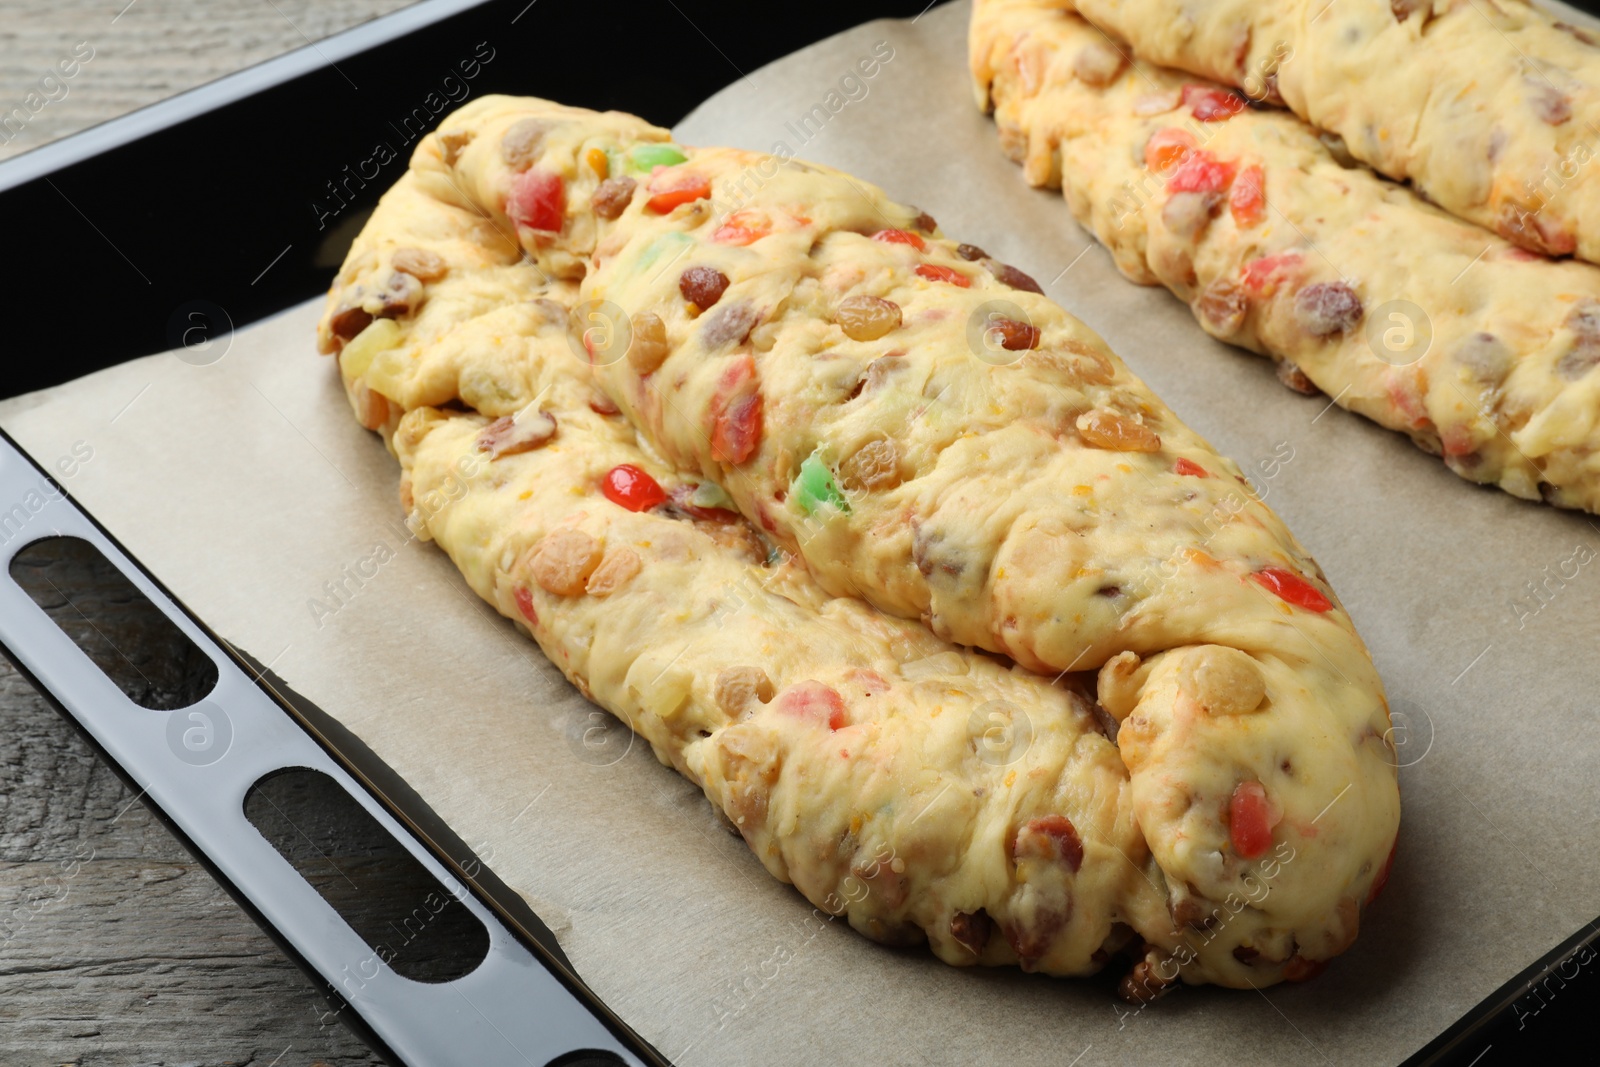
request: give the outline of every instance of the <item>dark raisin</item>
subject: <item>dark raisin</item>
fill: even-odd
[[[1009,351],[1027,351],[1039,346],[1040,330],[1028,323],[1002,318],[992,318],[986,333],[997,334],[1001,347]]]
[[[981,908],[974,913],[957,912],[951,919],[950,928],[951,935],[954,939],[976,955],[982,954],[993,931],[993,923],[986,911]]]
[[[712,267],[696,266],[685,270],[680,278],[679,289],[683,297],[703,312],[716,304],[726,290],[730,283],[726,275]]]
[[[968,261],[975,261],[988,258],[986,253],[980,248],[974,245],[962,243],[958,245],[956,251],[959,257]]]
[[[358,306],[351,306],[336,312],[330,322],[330,328],[335,336],[346,341],[351,340],[363,331],[373,320],[373,316]]]
[[[997,261],[992,264],[993,272],[998,280],[1011,288],[1043,295],[1043,291],[1039,284],[1029,275],[1012,266]]]
[[[937,230],[938,225],[935,219],[927,213],[919,210],[919,214],[913,220],[911,224],[913,228],[927,234],[932,234]]]

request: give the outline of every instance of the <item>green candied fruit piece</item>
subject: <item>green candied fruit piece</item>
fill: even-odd
[[[850,506],[835,482],[832,472],[825,462],[815,453],[802,462],[799,472],[791,484],[791,493],[804,514],[811,515],[824,504],[829,505],[842,512],[849,513]]]
[[[633,171],[647,173],[657,166],[673,166],[687,161],[686,155],[675,146],[669,144],[647,143],[635,145],[629,152],[630,166]]]
[[[634,273],[644,273],[665,256],[665,261],[669,264],[682,253],[683,249],[694,244],[694,239],[686,234],[674,230],[661,234],[640,251],[634,266]]]
[[[402,329],[393,319],[379,318],[374,320],[344,346],[340,354],[340,365],[346,376],[356,378],[365,374],[376,356],[381,352],[395,346],[400,342]]]
[[[735,504],[725,490],[719,485],[713,482],[702,482],[696,486],[689,498],[689,503],[696,507],[710,509],[736,510]]]

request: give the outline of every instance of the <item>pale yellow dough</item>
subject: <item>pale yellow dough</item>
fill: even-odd
[[[1235,85],[1257,98],[1285,104],[1306,121],[1341,136],[1353,156],[1396,180],[1408,180],[1445,209],[1536,251],[1600,262],[1600,178],[1593,163],[1600,149],[1600,42],[1594,32],[1561,22],[1526,0],[1095,0],[1059,0],[1053,7],[1073,9],[1129,44],[1139,57]]]
[[[925,936],[941,958],[1078,974],[1097,969],[1134,929],[1147,948],[1131,983],[1145,996],[1175,977],[1242,986],[1306,977],[1350,944],[1395,840],[1399,809],[1386,705],[1369,657],[1308,556],[1227,461],[1186,428],[1081,324],[1030,290],[1024,275],[939,238],[932,220],[835,171],[749,153],[675,146],[685,161],[635,179],[631,197],[597,215],[596,192],[640,144],[665,144],[668,134],[627,118],[496,96],[463,107],[426,140],[351,251],[320,328],[363,423],[389,435],[407,473],[402,495],[415,523],[447,549],[478,592],[525,626],[584,693],[626,719],[727,814],[770,870],[871,936],[892,942]],[[662,485],[719,484],[754,526],[628,511],[600,495],[601,479],[620,462],[648,469]],[[1035,348],[1014,350],[967,339],[974,310],[998,299],[1033,321]],[[555,175],[563,191],[559,231],[518,225],[504,210],[514,188]],[[1230,832],[1230,798],[1257,782],[1270,805],[1271,836],[1242,855]],[[835,320],[849,296],[893,300],[901,321],[872,340],[851,340]],[[1028,719],[1033,740],[1015,762],[995,758],[983,735],[1014,708]],[[571,340],[595,320],[637,335],[626,355],[599,342],[591,362]],[[713,301],[683,278],[692,267],[721,270],[728,283]],[[1091,689],[1104,709],[1051,681],[1067,670]],[[736,668],[759,668],[771,685],[764,701],[728,697],[761,689]],[[1006,652],[1040,677],[946,642]],[[643,359],[648,314],[661,320],[661,350]],[[519,440],[527,450],[487,459],[495,440]],[[653,198],[703,182],[708,196]],[[417,287],[393,276],[413,268],[432,276]],[[825,472],[844,487],[812,495]],[[868,237],[891,226],[904,244]],[[457,400],[482,414],[439,411]]]
[[[1409,437],[1465,478],[1566,507],[1600,509],[1600,267],[1534,256],[1439,210],[1408,190],[1343,161],[1311,127],[1283,111],[1248,108],[1209,122],[1195,118],[1196,91],[1221,95],[1220,86],[1159,68],[1129,65],[1120,45],[1050,0],[980,0],[974,9],[970,53],[980,101],[993,107],[1002,143],[1034,185],[1060,185],[1075,217],[1110,249],[1122,273],[1143,284],[1161,283],[1189,304],[1207,333],[1276,358],[1290,379],[1302,375],[1339,403]],[[1229,186],[1218,191],[1186,191],[1179,170],[1209,161],[1230,169]],[[1232,203],[1252,172],[1259,174],[1265,205],[1241,217]],[[1187,145],[1195,160],[1163,159],[1161,145]],[[1348,301],[1331,309],[1307,302],[1319,291]]]

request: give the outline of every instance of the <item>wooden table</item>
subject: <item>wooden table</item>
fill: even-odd
[[[0,662],[0,1065],[171,1065],[375,1065],[382,1062],[325,1013],[326,1005],[300,973],[98,759],[69,725],[7,664]],[[6,158],[403,6],[403,0],[8,0],[0,27],[0,116],[36,104],[22,128],[0,131],[0,158]],[[72,77],[40,82],[64,60],[78,65]]]

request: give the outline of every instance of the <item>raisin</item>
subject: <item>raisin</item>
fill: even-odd
[[[642,561],[635,551],[624,547],[606,555],[600,565],[587,579],[585,590],[588,594],[597,597],[605,597],[625,585],[642,570]]]
[[[918,214],[912,221],[911,226],[915,229],[927,234],[932,234],[939,228],[935,219],[927,213],[919,210]]]
[[[430,251],[414,248],[396,249],[391,258],[393,268],[425,282],[437,280],[447,274],[448,266],[442,257]]]
[[[997,261],[992,263],[992,268],[997,280],[1014,289],[1043,295],[1043,291],[1039,284],[1028,274],[1012,266]]]
[[[412,313],[421,304],[423,296],[422,283],[411,274],[396,270],[392,272],[379,294],[382,300],[382,306],[378,314],[382,318],[395,318]]]
[[[997,317],[992,317],[984,333],[989,337],[997,337],[1001,347],[1008,351],[1026,351],[1037,347],[1040,339],[1040,330],[1029,323]]]
[[[488,425],[478,436],[476,446],[478,451],[489,452],[493,460],[504,456],[525,453],[548,443],[556,434],[557,424],[553,415],[541,410],[514,416],[503,416]]]
[[[1572,309],[1564,323],[1574,334],[1573,347],[1557,361],[1556,370],[1561,377],[1569,381],[1577,381],[1586,375],[1600,360],[1600,303],[1588,300]]]
[[[840,464],[840,478],[845,488],[855,490],[873,490],[893,488],[901,483],[902,478],[899,467],[899,452],[893,441],[887,439],[868,442]]]
[[[950,933],[953,938],[976,955],[982,954],[992,934],[993,923],[986,911],[981,908],[974,913],[957,912],[952,917],[950,924]]]
[[[977,246],[963,243],[958,245],[956,249],[957,255],[961,258],[968,261],[976,261],[988,258],[987,253]]]
[[[1228,280],[1220,279],[1205,287],[1194,304],[1194,310],[1211,332],[1223,337],[1229,337],[1236,333],[1243,324],[1249,308],[1249,297],[1242,288]]]
[[[767,703],[773,699],[775,690],[771,680],[762,668],[751,666],[735,666],[720,671],[715,679],[713,687],[713,698],[717,706],[729,716],[738,717],[754,702]]]
[[[637,184],[634,179],[626,177],[609,178],[600,183],[592,197],[592,209],[598,217],[608,220],[614,220],[622,214],[632,200]]]
[[[679,287],[681,295],[703,312],[716,304],[731,283],[726,275],[713,267],[697,266],[686,269],[680,277]]]
[[[1276,375],[1281,384],[1300,394],[1310,396],[1318,395],[1321,391],[1297,365],[1287,360],[1280,360],[1276,367]]]
[[[532,166],[541,154],[544,138],[549,129],[549,124],[541,119],[528,118],[514,123],[502,137],[500,145],[502,161],[514,170],[519,170]]]
[[[759,312],[749,302],[737,302],[720,308],[708,317],[701,331],[701,341],[709,351],[731,344],[744,343],[759,318]]]
[[[1160,437],[1142,422],[1123,414],[1105,409],[1097,409],[1085,413],[1076,420],[1076,426],[1085,443],[1093,447],[1114,451],[1131,452],[1154,452],[1160,449]]]
[[[1351,287],[1343,283],[1315,283],[1301,290],[1296,296],[1294,306],[1295,318],[1302,328],[1315,337],[1326,338],[1347,333],[1360,323],[1364,312],[1361,300]]]
[[[892,301],[869,295],[856,295],[843,299],[835,309],[834,320],[848,337],[857,341],[869,341],[879,339],[900,326],[902,319],[900,306]]]
[[[640,312],[631,317],[632,339],[627,354],[630,364],[636,372],[642,375],[653,373],[664,361],[670,351],[663,321],[655,314],[648,312]]]
[[[546,591],[560,596],[574,596],[584,592],[588,580],[600,564],[602,550],[599,542],[584,532],[572,529],[559,529],[549,534],[539,543],[530,560],[530,569],[537,584]]]
[[[334,336],[344,341],[349,341],[362,332],[373,320],[373,315],[358,306],[349,306],[336,311],[330,321],[330,328]]]

